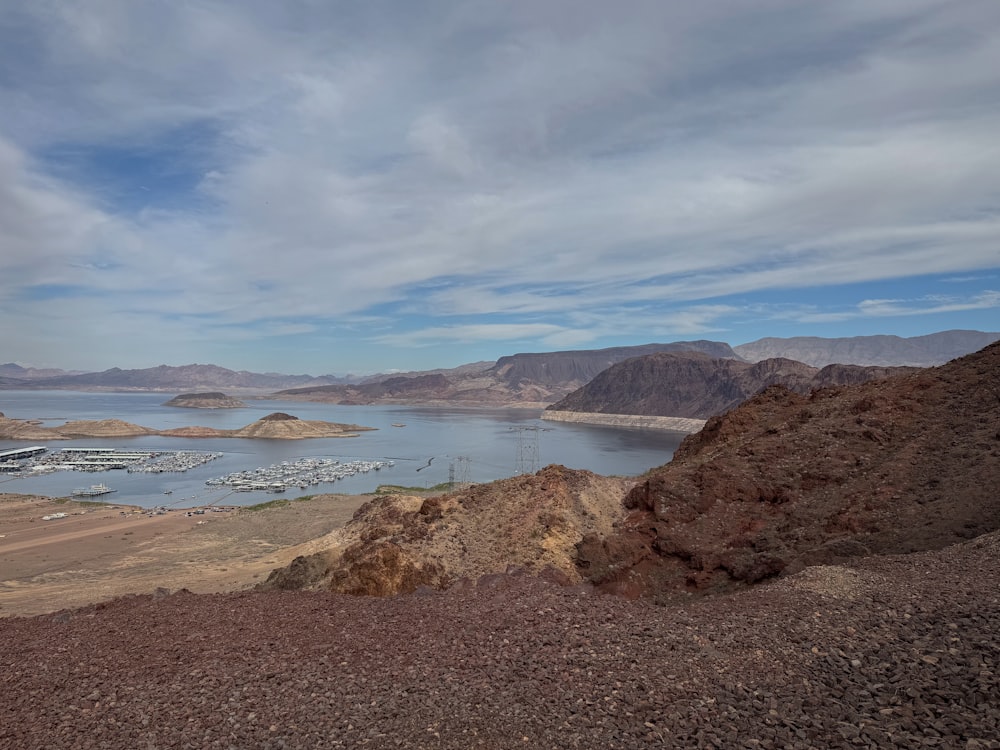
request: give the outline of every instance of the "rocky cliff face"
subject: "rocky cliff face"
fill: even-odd
[[[615,364],[631,358],[661,352],[700,352],[713,357],[739,359],[727,343],[703,341],[696,341],[591,350],[518,354],[500,358],[491,371],[499,381],[515,388],[530,384],[552,387],[578,386],[588,382],[598,374]]]
[[[578,563],[584,576],[606,590],[631,595],[670,597],[693,591],[724,590],[818,563],[834,562],[868,553],[901,553],[941,547],[1000,527],[1000,412],[1000,343],[941,367],[855,386],[821,389],[806,397],[775,385],[724,416],[712,418],[701,432],[686,438],[670,464],[654,472],[624,498],[629,518],[610,537],[590,536],[579,547]]]
[[[600,373],[589,383],[548,408],[554,411],[562,411],[680,417],[704,419],[731,409],[766,387],[779,384],[795,392],[807,393],[815,387],[862,382],[903,372],[897,368],[872,368],[832,365],[822,371],[799,362],[786,359],[769,359],[753,364],[732,359],[721,359],[695,352],[653,354],[624,361]]]

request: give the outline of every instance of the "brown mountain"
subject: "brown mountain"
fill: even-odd
[[[607,590],[636,595],[673,596],[687,591],[727,589],[812,565],[875,553],[902,553],[941,547],[1000,527],[1000,394],[1000,347],[1000,343],[946,365],[854,386],[820,389],[806,396],[775,385],[732,411],[711,419],[702,431],[685,439],[670,464],[653,472],[624,498],[629,517],[612,536],[587,538],[579,547],[579,564],[588,579]]]
[[[353,404],[388,403],[457,403],[473,405],[504,405],[537,406],[548,404],[571,392],[611,365],[631,357],[659,351],[702,351],[717,357],[737,357],[726,343],[708,341],[692,341],[605,349],[519,354],[503,357],[494,364],[486,363],[480,368],[465,366],[451,370],[437,370],[432,373],[386,376],[358,384],[315,386],[289,389],[273,394],[272,398]]]
[[[588,382],[598,374],[614,364],[631,358],[659,352],[700,352],[713,357],[739,359],[730,346],[722,342],[699,340],[625,347],[618,347],[595,350],[566,351],[547,353],[524,353],[500,358],[491,371],[498,381],[513,389],[534,385],[559,388],[576,387]]]
[[[455,391],[453,380],[440,373],[430,375],[392,376],[380,381],[355,384],[312,386],[283,390],[271,396],[276,399],[327,402],[343,404],[366,404],[414,400],[423,401],[446,399]]]
[[[817,367],[835,363],[888,366],[935,366],[976,351],[1000,339],[1000,333],[963,330],[950,330],[927,335],[905,338],[889,335],[882,335],[836,338],[806,337],[766,338],[733,347],[740,357],[753,362],[778,357],[790,358]]]
[[[720,359],[696,352],[652,354],[627,360],[612,366],[597,375],[591,382],[550,406],[547,410],[634,415],[680,417],[703,419],[727,411],[768,386],[778,384],[800,393],[807,393],[815,387],[856,383],[902,373],[904,369],[832,365],[822,370],[787,359],[769,359],[753,364],[733,359]]]

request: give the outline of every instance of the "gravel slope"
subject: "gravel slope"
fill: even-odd
[[[998,679],[1000,612],[1000,536],[993,534],[940,551],[860,560],[848,567],[819,567],[745,592],[666,607],[587,593],[519,575],[494,575],[442,591],[380,599],[315,592],[135,596],[55,615],[0,620],[0,748],[378,748],[897,747],[1000,748],[1000,685]]]

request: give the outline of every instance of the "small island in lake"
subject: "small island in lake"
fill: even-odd
[[[167,406],[185,408],[223,409],[226,408],[241,408],[247,405],[237,398],[231,397],[221,392],[204,392],[202,393],[190,393],[180,394],[162,405]]]
[[[275,412],[239,429],[222,429],[211,427],[194,426],[160,430],[144,427],[115,419],[70,421],[61,426],[51,427],[41,426],[37,420],[24,420],[7,418],[0,414],[0,439],[15,440],[60,440],[99,437],[132,437],[148,435],[193,438],[230,438],[293,439],[357,437],[359,432],[373,430],[377,428],[313,420],[302,420],[289,414]]]

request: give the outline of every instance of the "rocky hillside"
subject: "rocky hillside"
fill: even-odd
[[[734,347],[735,352],[741,357],[752,362],[778,357],[788,358],[819,367],[834,363],[885,366],[910,366],[923,367],[939,365],[978,350],[1000,339],[1000,333],[960,330],[953,330],[907,338],[885,335],[832,338],[810,337],[766,338]]]
[[[200,393],[187,393],[176,396],[162,405],[183,408],[205,408],[209,409],[228,408],[241,408],[247,406],[244,402],[220,392],[204,392]]]
[[[612,366],[597,375],[591,382],[547,408],[553,411],[562,411],[676,417],[704,419],[729,410],[770,385],[781,385],[795,392],[807,393],[815,387],[858,383],[904,372],[901,368],[866,367],[831,365],[821,370],[789,359],[769,359],[753,364],[733,359],[721,359],[695,352],[652,354],[627,360]]]
[[[337,532],[290,568],[273,574],[270,587],[317,586],[350,593],[387,594],[426,586],[445,587],[458,578],[502,571],[512,563],[535,571],[549,567],[567,582],[586,580],[611,593],[665,598],[737,588],[812,565],[838,562],[861,555],[935,549],[1000,527],[1000,365],[1000,343],[947,365],[856,385],[823,388],[804,396],[776,384],[722,416],[712,417],[701,432],[686,439],[670,463],[639,480],[613,480],[553,466],[529,477],[519,477],[436,498],[379,499],[364,507],[343,532]],[[770,364],[771,372],[802,373],[801,363]],[[699,366],[704,361],[693,354],[679,359]]]
[[[821,389],[806,397],[775,385],[724,416],[712,418],[701,432],[686,439],[669,464],[655,471],[625,497],[629,517],[611,537],[592,536],[580,545],[578,563],[585,577],[606,590],[633,595],[672,596],[693,591],[729,589],[814,565],[875,553],[899,553],[938,548],[1000,527],[1000,388],[1000,343],[946,365],[856,386]]]
[[[747,591],[666,608],[559,587],[521,575],[491,575],[441,591],[382,599],[315,592],[270,592],[199,595],[165,590],[33,618],[0,618],[0,748],[400,748],[438,750],[568,748],[579,750],[695,748],[943,748],[1000,749],[1000,652],[996,635],[1000,628],[1000,539],[993,534],[945,550],[906,556],[866,558],[844,566],[823,566]]]
[[[276,570],[264,585],[266,589],[318,588],[354,594],[385,595],[411,591],[422,585],[441,589],[461,579],[503,572],[512,565],[537,573],[545,570],[562,582],[581,582],[575,562],[576,546],[586,535],[608,536],[625,514],[620,498],[634,482],[550,465],[535,475],[521,476],[431,498],[396,496],[376,499],[361,507],[346,527],[315,543],[316,553],[296,559],[289,567]]]

